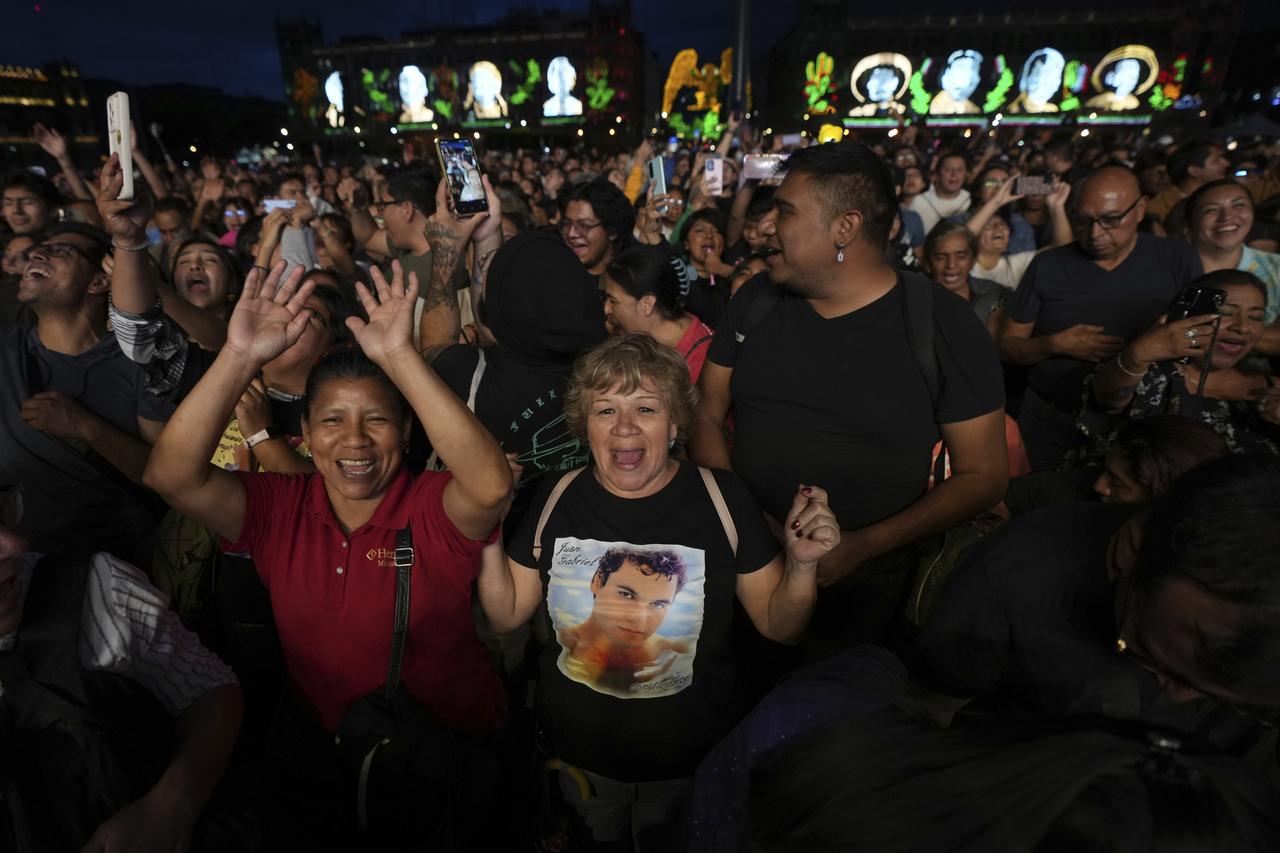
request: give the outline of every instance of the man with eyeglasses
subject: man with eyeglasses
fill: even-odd
[[[28,520],[21,531],[37,550],[47,551],[75,541],[107,550],[135,564],[146,565],[151,555],[151,538],[164,506],[140,482],[150,448],[174,409],[146,391],[144,374],[126,358],[107,322],[109,279],[101,264],[112,243],[105,233],[81,223],[60,223],[52,228],[43,243],[29,247],[17,297],[37,315],[37,327],[0,330],[0,482],[21,482],[27,485]]]
[[[600,178],[589,182],[571,185],[559,195],[561,217],[559,223],[561,237],[591,275],[602,277],[605,269],[615,256],[632,245],[636,216],[635,209],[624,193],[606,179]]]
[[[184,850],[235,744],[242,716],[242,694],[234,673],[187,630],[143,571],[93,547],[76,549],[68,539],[58,551],[44,555],[16,532],[25,513],[23,486],[0,485],[0,757],[0,848],[24,850]]]
[[[1084,379],[1094,365],[1113,358],[1169,309],[1180,288],[1204,272],[1199,256],[1190,244],[1137,232],[1146,206],[1135,175],[1127,167],[1107,166],[1092,173],[1076,186],[1074,209],[1070,217],[1075,242],[1039,253],[1025,272],[997,331],[997,345],[1004,363],[1029,366],[1029,386],[1017,418],[1034,471],[1056,470],[1076,431],[1074,413],[1080,408]]]
[[[1149,506],[1111,503],[1056,505],[1028,513],[969,548],[945,582],[905,662],[935,716],[944,724],[971,701],[973,713],[1061,716],[1095,716],[1144,721],[1190,734],[1192,740],[1275,768],[1275,723],[1280,711],[1280,459],[1260,454],[1230,456],[1208,462],[1181,479],[1166,496]]]

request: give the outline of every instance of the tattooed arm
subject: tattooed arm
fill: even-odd
[[[424,234],[431,243],[432,257],[431,281],[424,295],[425,302],[420,325],[420,346],[425,359],[430,363],[446,348],[458,342],[461,322],[455,278],[470,243],[474,242],[474,283],[481,286],[493,254],[502,243],[500,200],[493,191],[486,176],[483,181],[492,214],[482,213],[467,219],[456,218],[448,208],[449,197],[446,183],[442,179],[437,192],[437,209],[424,226]]]

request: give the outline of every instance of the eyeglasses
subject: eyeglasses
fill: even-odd
[[[228,217],[239,215],[240,216],[245,216],[247,211],[241,210],[228,210],[224,211],[224,215]]]
[[[566,236],[576,230],[584,238],[588,236],[591,230],[602,226],[602,223],[598,221],[593,223],[564,219],[559,224],[559,228],[562,234]]]
[[[380,218],[383,214],[383,210],[388,206],[404,203],[404,200],[397,200],[393,199],[388,201],[372,202],[369,206],[375,209],[377,214]]]
[[[1212,699],[1227,708],[1240,717],[1268,728],[1277,728],[1276,718],[1280,715],[1280,710],[1243,704],[1217,696],[1188,681],[1182,676],[1168,669],[1152,659],[1134,644],[1124,639],[1125,630],[1129,623],[1130,611],[1133,595],[1132,584],[1127,592],[1121,616],[1119,635],[1116,642],[1116,652],[1129,656],[1136,663],[1158,679],[1163,678],[1174,682],[1184,688]],[[1138,625],[1135,614],[1131,636],[1136,638]]]
[[[32,254],[37,253],[49,258],[68,258],[74,254],[83,257],[91,263],[96,263],[101,257],[96,258],[88,252],[72,244],[63,242],[50,242],[31,246],[24,250],[21,256],[24,261],[30,261]]]
[[[16,532],[22,519],[24,507],[23,488],[20,484],[0,486],[0,526]]]
[[[1071,217],[1070,224],[1073,230],[1079,232],[1091,232],[1095,223],[1105,230],[1112,230],[1119,226],[1124,218],[1129,214],[1144,197],[1140,195],[1125,211],[1117,215],[1107,215],[1100,217]]]

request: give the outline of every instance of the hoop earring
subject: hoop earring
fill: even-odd
[[[841,263],[844,261],[843,252],[844,243],[837,244],[838,252],[837,261]]]

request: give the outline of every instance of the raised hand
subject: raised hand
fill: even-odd
[[[123,185],[123,171],[120,166],[118,154],[112,154],[102,170],[102,183],[95,201],[105,229],[122,245],[135,246],[147,241],[146,226],[152,215],[153,200],[148,185],[144,182],[135,182],[135,199],[122,201],[117,198]]]
[[[791,509],[786,518],[785,533],[789,560],[807,566],[812,565],[838,545],[841,539],[841,533],[835,517],[829,506],[827,493],[822,488],[800,485]]]
[[[492,236],[493,232],[501,230],[501,215],[494,216],[495,211],[501,211],[501,204],[486,178],[482,179],[491,210],[462,218],[451,211],[452,200],[448,187],[448,178],[442,178],[437,187],[436,198],[436,209],[427,220],[423,232],[431,243],[433,253],[438,250],[461,253],[465,252],[467,242],[473,239],[479,240],[478,233],[483,226],[490,225],[485,230],[486,235]],[[492,225],[488,220],[496,220]]]
[[[221,173],[220,168],[215,158],[207,155],[201,159],[201,173],[205,180],[209,181],[220,177]]]
[[[56,129],[48,128],[37,122],[33,128],[33,136],[41,148],[60,162],[67,157],[67,146],[65,140]]]
[[[337,188],[339,198],[345,205],[356,208],[363,207],[367,201],[367,192],[359,180],[353,177],[347,177],[342,179]]]
[[[1204,353],[1212,336],[1214,324],[1219,314],[1194,316],[1168,323],[1163,316],[1159,323],[1147,331],[1128,347],[1124,361],[1131,370],[1135,366],[1178,358],[1193,357]],[[1188,337],[1187,332],[1193,329],[1195,333]]]
[[[311,311],[304,304],[316,285],[314,280],[298,286],[305,272],[300,264],[282,281],[287,262],[281,259],[265,277],[261,268],[253,268],[246,279],[243,293],[235,306],[228,324],[226,343],[223,352],[234,350],[245,354],[259,367],[274,359],[290,347],[301,337],[311,317]]]
[[[1058,210],[1064,209],[1071,191],[1071,185],[1064,181],[1058,180],[1055,183],[1050,193],[1046,198],[1046,203],[1051,209]]]
[[[213,203],[218,202],[222,197],[225,191],[225,182],[220,178],[207,179],[202,188],[201,195],[201,200]]]
[[[387,360],[394,355],[407,351],[420,358],[413,344],[413,316],[419,288],[416,274],[410,274],[406,284],[404,269],[397,260],[392,262],[393,280],[389,286],[378,267],[371,268],[370,273],[377,292],[377,300],[361,282],[356,283],[357,292],[369,318],[367,323],[354,315],[345,320],[365,355],[385,369]]]

